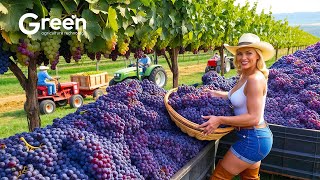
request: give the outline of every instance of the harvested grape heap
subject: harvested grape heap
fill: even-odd
[[[97,101],[83,106],[76,111],[60,119],[55,119],[52,125],[37,129],[31,133],[22,133],[0,140],[0,176],[3,180],[8,179],[102,179],[147,179],[158,180],[168,179],[192,158],[197,155],[208,142],[195,139],[180,131],[170,119],[163,102],[166,91],[146,80],[142,82],[134,80],[130,82],[124,82],[107,88],[108,94],[100,97]],[[25,138],[25,142],[19,138]],[[32,146],[27,146],[26,142]]]
[[[232,88],[237,82],[239,78],[239,76],[232,77],[230,78],[226,78],[222,76],[221,76],[215,71],[210,71],[208,72],[202,76],[202,81],[204,86],[207,86],[204,88],[207,88],[213,90],[217,90],[228,91],[232,89]]]
[[[180,86],[177,91],[170,94],[169,100],[169,104],[174,108],[176,112],[183,116],[185,118],[197,124],[201,124],[207,121],[200,116],[214,115],[219,116],[230,116],[234,115],[231,102],[227,99],[220,98],[214,97],[208,92],[204,91],[205,86],[198,89],[192,86]]]
[[[268,95],[267,97],[265,117],[268,122],[281,125],[300,128],[303,128],[320,130],[320,51],[320,41],[316,44],[308,47],[304,50],[299,50],[292,54],[281,58],[270,67],[270,71],[268,83]]]
[[[294,53],[287,56],[283,56],[270,67],[268,83],[268,90],[265,113],[265,118],[269,123],[299,128],[313,129],[320,130],[320,41],[318,43],[310,46],[303,50],[299,50]],[[228,90],[229,84],[225,79],[214,72],[208,72],[203,77],[203,82],[213,89]]]

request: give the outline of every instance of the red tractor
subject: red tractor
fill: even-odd
[[[221,62],[220,57],[215,55],[216,56],[214,56],[210,59],[208,60],[207,65],[205,69],[205,73],[206,73],[212,70],[217,71],[215,72],[220,73],[221,71]],[[230,69],[234,69],[233,61],[233,57],[229,57],[225,56],[224,58],[225,62],[224,60],[225,66],[224,72],[226,73],[230,71]]]
[[[106,72],[97,74],[91,75],[87,75],[77,74],[71,75],[71,82],[61,83],[56,84],[57,91],[56,95],[48,95],[48,90],[47,86],[37,86],[38,95],[38,99],[40,111],[41,114],[49,114],[55,112],[56,105],[60,106],[64,106],[68,104],[73,108],[80,108],[83,104],[83,98],[91,94],[95,100],[104,94],[102,90],[100,89],[108,84],[108,77]],[[60,78],[55,78],[58,79]]]
[[[49,114],[54,112],[56,107],[56,103],[59,106],[64,106],[68,104],[73,108],[78,108],[82,106],[83,104],[83,98],[81,94],[80,96],[80,92],[79,87],[77,82],[68,82],[66,83],[58,83],[57,86],[57,91],[56,95],[48,95],[48,90],[47,86],[39,86],[37,87],[38,95],[38,99],[40,111],[41,114]]]

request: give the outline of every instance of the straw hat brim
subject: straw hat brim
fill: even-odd
[[[249,45],[232,46],[227,45],[229,44],[224,44],[224,46],[228,51],[234,55],[236,55],[237,52],[236,52],[239,48],[248,47],[256,48],[260,50],[261,50],[263,58],[266,61],[270,59],[274,56],[275,52],[274,48],[273,47],[270,43],[264,42],[256,42],[258,43],[247,44]]]

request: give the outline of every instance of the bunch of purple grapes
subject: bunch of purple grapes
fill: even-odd
[[[8,68],[10,65],[9,53],[3,50],[2,47],[2,42],[0,42],[0,74],[3,74],[8,71]]]
[[[136,50],[134,54],[134,58],[137,59],[143,58],[142,57],[144,53],[143,50],[139,48],[139,49]]]
[[[70,50],[70,46],[68,42],[70,40],[71,40],[70,36],[63,36],[60,43],[59,54],[64,57],[65,61],[68,63],[70,63],[71,62],[72,54]]]

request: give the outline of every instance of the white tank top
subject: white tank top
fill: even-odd
[[[236,116],[237,115],[244,114],[248,112],[247,109],[247,98],[244,93],[244,88],[247,82],[247,80],[242,86],[231,95],[230,96],[231,90],[228,93],[228,97],[232,104],[234,108],[234,112]],[[263,100],[264,102],[262,107],[263,111],[259,121],[259,125],[264,123],[264,110],[265,106],[266,96],[267,93],[265,93],[264,97],[263,95]]]

